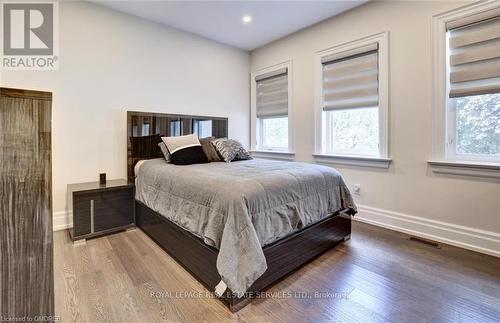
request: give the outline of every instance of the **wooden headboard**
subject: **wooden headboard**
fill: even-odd
[[[163,156],[160,149],[157,145],[159,141],[158,136],[177,136],[197,133],[200,138],[212,136],[219,138],[228,137],[228,119],[222,117],[200,116],[155,113],[131,111],[127,111],[127,137],[128,141],[127,150],[127,175],[129,181],[134,181],[134,166],[139,160],[157,158]]]

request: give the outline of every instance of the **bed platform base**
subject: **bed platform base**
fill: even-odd
[[[351,216],[343,214],[335,214],[317,223],[307,227],[291,235],[277,241],[263,248],[268,267],[266,271],[248,290],[250,296],[263,291],[278,281],[340,243],[349,239],[351,232]],[[215,287],[221,280],[216,268],[218,250],[207,245],[199,238],[178,226],[136,200],[135,206],[136,220],[137,226],[150,237],[207,288],[210,292],[214,291]],[[250,303],[253,298],[249,297],[237,298],[227,290],[225,295],[219,298],[234,313]]]

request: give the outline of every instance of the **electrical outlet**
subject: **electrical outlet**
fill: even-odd
[[[360,184],[355,184],[353,188],[354,194],[359,196],[360,194],[361,187]]]

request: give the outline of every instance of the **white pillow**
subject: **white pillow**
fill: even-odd
[[[169,152],[171,155],[180,150],[186,148],[196,146],[201,146],[197,135],[195,134],[191,134],[189,135],[180,136],[172,137],[161,137],[162,141],[164,142],[167,147]]]
[[[197,135],[195,133],[190,135],[181,136],[173,137],[162,137],[161,139],[165,144],[170,154],[170,163],[177,165],[187,165],[205,163],[209,162],[203,150]]]

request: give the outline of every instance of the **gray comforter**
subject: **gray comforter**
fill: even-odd
[[[177,166],[166,163],[164,159],[152,159],[141,164],[136,175],[136,199],[178,225],[203,239],[205,243],[218,249],[217,269],[223,282],[236,294],[241,295],[265,272],[267,266],[262,247],[306,226],[316,222],[335,212],[348,210],[354,215],[356,207],[341,176],[335,169],[323,166],[294,162],[282,162],[258,159],[228,163],[218,162],[184,166]]]

